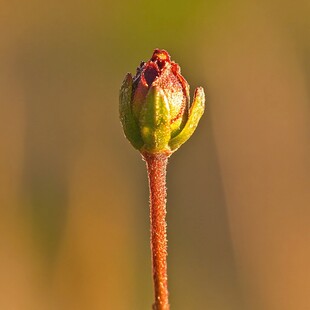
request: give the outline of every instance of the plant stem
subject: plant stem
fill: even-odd
[[[166,169],[169,155],[163,154],[145,154],[143,155],[145,162],[146,160],[149,181],[150,201],[150,213],[151,235],[151,244],[152,266],[155,297],[155,302],[153,305],[153,310],[169,310],[167,277],[167,255],[166,210]]]

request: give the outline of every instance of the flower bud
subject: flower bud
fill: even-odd
[[[179,65],[171,60],[169,54],[164,50],[155,49],[152,58],[146,63],[142,62],[138,68],[136,74],[133,78],[129,72],[123,82],[120,92],[120,117],[126,137],[130,141],[132,145],[142,153],[152,153],[150,154],[163,153],[170,154],[180,147],[193,133],[204,111],[204,92],[201,87],[196,88],[193,102],[190,106],[189,89],[189,85],[181,74]]]

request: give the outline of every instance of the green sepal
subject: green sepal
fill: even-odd
[[[137,122],[134,117],[131,106],[132,88],[133,80],[131,74],[127,73],[123,82],[120,90],[119,105],[119,110],[120,118],[123,128],[125,135],[130,142],[133,146],[135,148],[139,150],[143,147],[143,141],[141,137],[139,127]]]
[[[204,112],[205,106],[205,97],[204,92],[202,87],[198,87],[195,91],[193,102],[189,111],[189,115],[186,123],[184,127],[180,133],[175,137],[170,140],[169,145],[171,149],[171,151],[174,151],[178,149],[181,145],[187,141],[194,132],[198,124],[200,119]]]
[[[146,100],[141,110],[139,119],[140,129],[141,135],[144,142],[144,148],[146,152],[153,153],[158,153],[164,151],[169,151],[168,144],[171,136],[170,121],[170,110],[169,106],[168,101],[164,93],[160,88],[154,86],[150,88],[150,89],[147,95]]]

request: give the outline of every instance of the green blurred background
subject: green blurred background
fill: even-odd
[[[194,136],[171,158],[168,169],[168,198],[169,282],[172,310],[310,310],[310,304],[310,104],[310,4],[309,0],[287,1],[274,0],[250,1],[133,1],[83,0],[69,1],[1,1],[0,23],[0,310],[150,310],[153,299],[149,245],[148,192],[145,166],[140,156],[124,138],[118,117],[118,91],[125,73],[134,72],[140,61],[149,59],[155,47],[167,49],[192,87],[204,86],[207,96],[207,109]]]

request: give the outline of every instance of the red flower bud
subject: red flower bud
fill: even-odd
[[[181,74],[179,65],[172,61],[167,51],[158,49],[155,50],[150,60],[146,63],[142,62],[138,68],[136,75],[133,79],[133,95],[132,99],[134,115],[138,118],[143,104],[144,103],[149,90],[152,86],[156,86],[163,91],[167,99],[170,109],[171,138],[183,128],[186,119],[190,102],[189,101],[189,85]]]
[[[126,75],[120,91],[120,117],[123,127],[126,136],[134,147],[144,153],[163,153],[170,154],[180,147],[193,133],[204,111],[204,103],[205,99],[203,89],[200,87],[196,89],[192,105],[190,104],[189,91],[189,85],[180,73],[180,68],[175,62],[171,61],[169,54],[164,50],[156,49],[148,62],[142,62],[138,68],[136,74],[133,78],[130,73]]]

